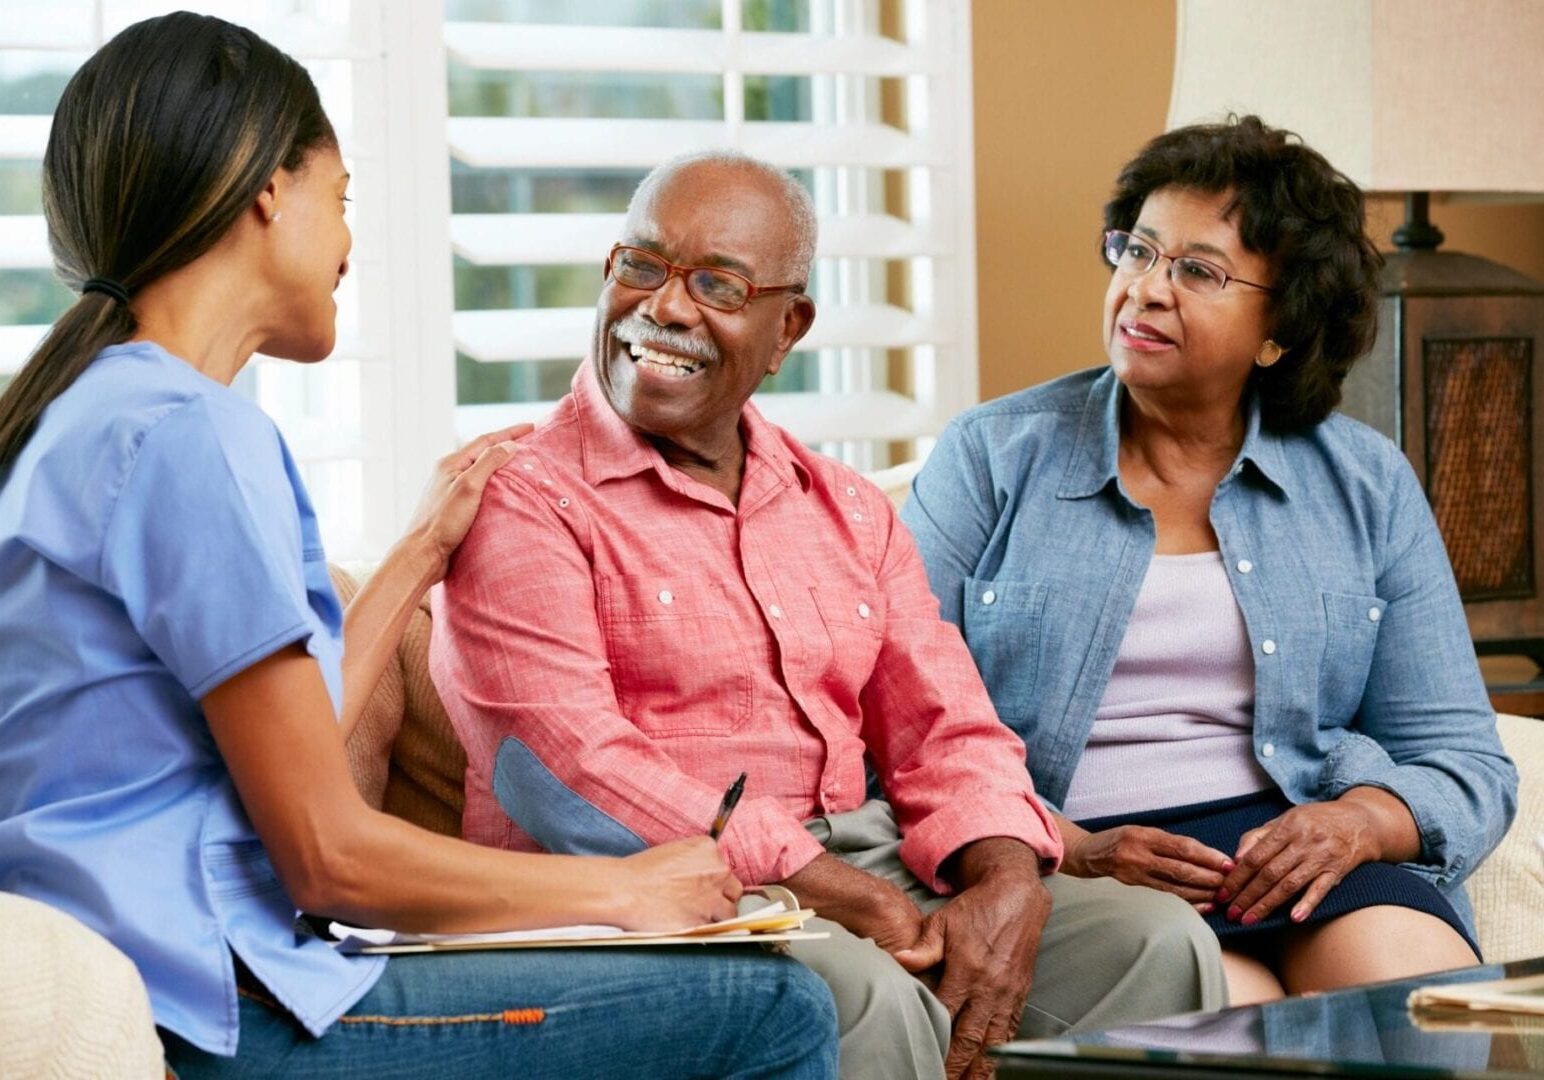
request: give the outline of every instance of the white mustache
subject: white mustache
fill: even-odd
[[[711,344],[649,322],[634,314],[629,314],[614,324],[610,330],[612,336],[624,343],[677,354],[706,362],[716,362],[721,358],[718,349]]]

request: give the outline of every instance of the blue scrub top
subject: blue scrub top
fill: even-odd
[[[252,403],[148,341],[108,347],[70,388],[47,408],[35,433],[0,484],[0,887],[66,909],[132,958],[148,987],[157,1023],[212,1053],[234,1054],[238,1035],[233,950],[310,1032],[318,1036],[373,985],[385,964],[382,958],[348,958],[294,931],[295,913],[240,802],[199,706],[201,697],[237,673],[293,642],[302,642],[320,666],[336,711],[341,705],[341,619],[310,502],[287,447],[271,420]]]

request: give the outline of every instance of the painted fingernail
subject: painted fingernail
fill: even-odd
[[[1204,902],[1199,905],[1198,911],[1203,914],[1210,914],[1214,909],[1214,904],[1210,902]]]
[[[1226,903],[1231,897],[1231,893],[1227,888],[1223,887],[1218,889],[1216,895],[1216,901],[1220,903]]]
[[[1242,911],[1237,905],[1233,905],[1228,909],[1226,918],[1230,921],[1238,921],[1242,915]]]
[[[1294,923],[1301,923],[1307,916],[1308,912],[1300,907],[1292,911],[1290,917]]]
[[[1224,863],[1224,872],[1230,872],[1234,869],[1236,865],[1233,860],[1227,859]]]
[[[1251,913],[1244,915],[1242,919],[1242,925],[1249,927],[1254,925],[1260,921],[1258,916],[1251,912]]]

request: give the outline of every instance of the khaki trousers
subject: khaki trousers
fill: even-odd
[[[1057,874],[1044,879],[1054,903],[1040,943],[1031,990],[1018,1035],[1025,1038],[1053,1036],[1069,1030],[1116,1026],[1190,1011],[1219,1009],[1226,1005],[1226,986],[1216,937],[1189,905],[1173,895],[1104,879],[1080,879]],[[823,977],[835,996],[840,1034],[840,1074],[843,1080],[891,1080],[908,1077],[941,1078],[950,1036],[950,1017],[933,993],[873,943],[828,920],[814,918],[806,928],[831,932],[827,940],[792,943],[792,954]],[[900,838],[889,804],[875,799],[854,811],[812,819],[805,825],[832,855],[901,887],[925,914],[947,902],[918,880],[899,859]]]

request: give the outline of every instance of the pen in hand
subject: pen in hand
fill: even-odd
[[[717,840],[729,823],[730,818],[743,792],[746,777],[746,773],[742,772],[726,791],[716,814],[709,832],[710,838]]]

